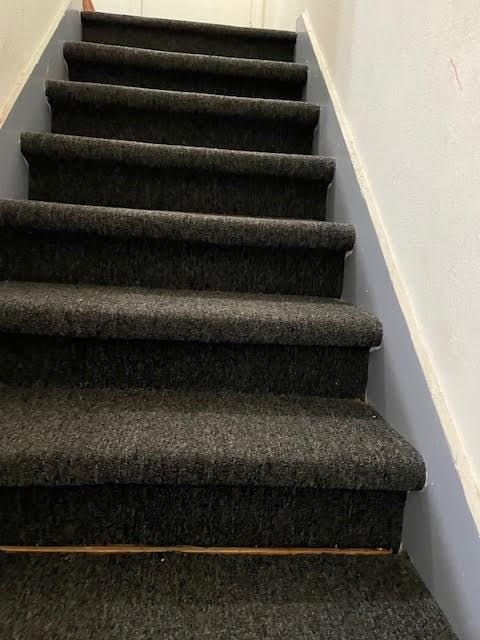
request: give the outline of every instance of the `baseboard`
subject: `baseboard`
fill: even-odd
[[[315,152],[335,157],[337,166],[327,205],[328,219],[354,224],[357,234],[356,247],[346,263],[344,298],[376,314],[384,325],[383,347],[371,354],[368,391],[368,399],[402,435],[422,453],[427,463],[428,481],[425,491],[409,496],[405,515],[403,543],[418,570],[463,640],[478,638],[480,634],[480,612],[478,606],[478,594],[480,590],[480,538],[473,514],[472,505],[467,502],[466,495],[475,500],[468,486],[468,478],[462,482],[461,469],[449,442],[414,340],[414,330],[402,304],[397,285],[393,280],[388,246],[373,212],[368,192],[368,178],[355,151],[355,142],[332,85],[320,47],[306,11],[298,21],[297,62],[308,62],[310,71],[305,99],[321,105],[320,123],[316,137]]]
[[[66,79],[66,67],[63,57],[62,48],[65,40],[81,40],[81,29],[80,16],[81,0],[72,0],[68,6],[53,34],[41,53],[37,62],[26,78],[13,105],[9,110],[0,129],[0,198],[27,198],[28,186],[27,166],[20,151],[20,132],[25,131],[50,131],[50,111],[45,95],[45,83],[47,79]],[[21,86],[24,79],[20,77],[19,83]]]

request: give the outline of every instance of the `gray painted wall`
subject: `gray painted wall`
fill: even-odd
[[[402,435],[420,451],[426,460],[428,475],[427,487],[421,492],[408,497],[404,525],[404,545],[425,582],[440,604],[462,640],[479,640],[480,633],[480,538],[466,502],[453,459],[421,368],[374,229],[326,86],[303,22],[301,17],[297,24],[299,35],[295,60],[310,64],[306,99],[321,105],[320,125],[317,132],[314,152],[335,157],[337,165],[336,176],[329,193],[328,219],[355,224],[357,234],[356,247],[346,262],[344,298],[376,314],[383,322],[384,336],[382,347],[371,354],[367,398]]]
[[[0,198],[27,198],[28,185],[27,181],[28,177],[27,166],[20,152],[19,140],[22,131],[50,131],[50,109],[45,97],[45,83],[47,79],[66,79],[66,68],[62,51],[63,43],[67,40],[81,40],[81,29],[80,16],[81,0],[73,0],[16,101],[0,130]]]

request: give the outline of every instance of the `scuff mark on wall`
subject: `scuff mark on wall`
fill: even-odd
[[[459,73],[458,72],[457,67],[452,57],[449,57],[450,64],[453,70],[455,78],[457,85],[461,91],[463,91],[463,87],[459,77]]]

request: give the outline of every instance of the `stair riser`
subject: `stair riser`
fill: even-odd
[[[245,175],[222,173],[193,172],[178,168],[151,168],[140,166],[68,159],[56,162],[40,155],[29,158],[29,195],[30,199],[71,203],[162,210],[232,214],[275,217],[324,219],[328,184],[322,180],[302,180],[283,176]]]
[[[124,109],[111,106],[98,108],[81,105],[56,104],[51,102],[52,108],[52,132],[66,134],[167,144],[234,149],[240,150],[306,154],[310,154],[312,150],[313,128],[290,123],[250,119],[237,116],[208,116],[185,113]]]
[[[88,42],[176,52],[225,56],[230,57],[285,61],[289,62],[293,61],[295,42],[290,40],[259,38],[248,37],[244,38],[229,33],[228,36],[205,32],[201,33],[157,28],[136,27],[103,23],[84,22],[82,32],[82,39]]]
[[[117,544],[275,547],[290,546],[398,548],[400,542],[405,494],[401,492],[381,491],[360,491],[268,488],[264,487],[115,485],[100,486],[0,488],[0,543],[12,545],[102,545]]]
[[[275,249],[269,247],[223,246],[203,244],[188,244],[156,239],[115,238],[84,234],[18,231],[3,229],[0,239],[1,264],[0,278],[6,280],[20,280],[166,288],[316,295],[340,298],[342,289],[344,254],[332,251]]]
[[[290,100],[302,100],[303,86],[265,78],[253,78],[230,75],[220,75],[197,71],[186,71],[179,69],[165,70],[142,68],[125,65],[116,65],[99,62],[83,62],[71,60],[67,61],[69,79],[74,81],[91,82],[135,87],[227,95],[243,97],[272,98]]]
[[[114,387],[144,387],[201,390],[211,389],[250,392],[265,392],[360,398],[364,397],[368,371],[368,348],[324,347],[218,343],[170,342],[146,340],[111,340],[33,336],[22,334],[0,334],[1,383],[28,386],[35,384],[59,386]]]

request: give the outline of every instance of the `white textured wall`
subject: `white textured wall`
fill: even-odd
[[[141,15],[142,5],[142,0],[93,0],[94,2],[95,9],[100,12],[116,13],[134,15]]]
[[[69,0],[0,0],[0,125],[1,125],[62,17]]]
[[[224,0],[94,0],[94,5],[97,11],[138,15],[149,17],[216,23],[240,26],[249,26],[256,21],[257,16],[262,13],[262,0],[235,0],[235,2],[228,2]]]
[[[470,487],[470,502],[479,505],[480,469],[480,420],[478,400],[480,388],[480,10],[477,0],[317,0],[267,0],[266,27],[294,28],[297,16],[307,7],[312,26],[322,51],[381,215],[391,249],[411,303],[433,373],[437,378],[450,416],[444,416],[450,443],[464,480]]]

